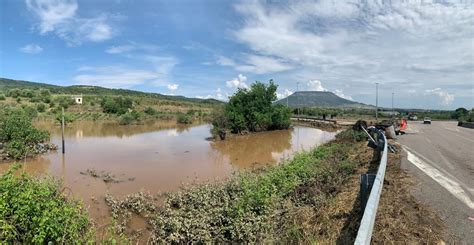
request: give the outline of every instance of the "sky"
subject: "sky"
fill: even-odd
[[[300,1],[146,0],[25,0],[1,0],[0,5],[0,77],[63,85],[94,85],[112,88],[121,88],[191,97],[225,100],[239,88],[247,88],[255,81],[267,82],[272,78],[279,86],[277,95],[280,99],[298,90],[330,91],[344,98],[368,104],[376,104],[376,83],[378,83],[379,105],[389,107],[394,94],[394,106],[399,108],[452,109],[459,107],[474,108],[474,1],[395,1],[333,1]]]

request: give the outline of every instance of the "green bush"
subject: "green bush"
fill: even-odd
[[[29,153],[34,153],[36,145],[44,142],[49,139],[49,134],[48,132],[36,129],[32,124],[32,119],[24,110],[5,110],[0,113],[0,142],[4,142],[6,144],[5,149],[8,155],[16,159],[20,159]]]
[[[0,94],[0,101],[2,101],[6,99],[4,94]]]
[[[107,113],[117,114],[121,115],[126,113],[128,110],[133,108],[133,102],[130,98],[118,97],[106,97],[102,99],[101,103],[101,107],[102,107],[104,112]]]
[[[177,117],[177,123],[182,124],[191,124],[192,122],[192,117],[186,114],[179,114]]]
[[[41,113],[44,112],[45,112],[46,108],[46,105],[44,103],[40,103],[38,104],[37,105],[36,110]]]
[[[62,108],[66,109],[70,106],[75,104],[74,100],[69,96],[62,96],[57,98],[56,97],[57,107],[57,108],[61,109]]]
[[[225,114],[229,121],[229,128],[234,133],[240,133],[243,131],[250,131],[252,132],[279,129],[287,129],[290,125],[291,110],[284,106],[273,106],[272,102],[276,100],[276,95],[277,85],[270,81],[268,85],[257,81],[251,85],[250,89],[239,89],[234,95],[230,97],[229,103],[225,106]]]
[[[74,116],[68,113],[64,113],[64,124],[67,125],[74,122],[75,121]],[[62,124],[62,110],[61,112],[57,112],[56,115],[55,119],[58,124]]]
[[[0,177],[0,240],[8,244],[33,244],[64,243],[68,244],[77,243],[83,243],[92,238],[92,234],[89,229],[90,225],[87,214],[83,210],[82,205],[78,202],[67,198],[65,194],[60,191],[61,187],[61,183],[53,178],[45,178],[41,179],[32,177],[26,174],[14,174],[21,165],[15,165]]]
[[[157,112],[154,108],[150,107],[147,107],[144,111],[144,113],[149,115],[153,115],[157,114]]]
[[[212,134],[214,138],[218,137],[222,140],[226,139],[226,133],[228,126],[229,121],[225,114],[225,109],[223,106],[219,106],[212,111],[211,118],[211,122],[212,126],[211,133]]]
[[[124,114],[120,116],[119,120],[119,124],[124,125],[132,124],[132,123],[140,120],[141,116],[141,115],[139,112],[135,111],[130,111],[132,112],[127,112]]]

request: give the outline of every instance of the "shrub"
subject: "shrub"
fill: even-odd
[[[149,115],[154,115],[158,112],[153,108],[151,107],[147,107],[144,111],[144,113],[148,114]]]
[[[107,97],[102,99],[101,103],[101,107],[102,107],[104,112],[107,113],[117,114],[121,115],[126,113],[128,110],[133,108],[133,102],[130,98],[118,97]]]
[[[191,116],[190,116],[186,114],[179,114],[177,117],[177,123],[182,124],[190,124],[192,123],[192,119]]]
[[[224,140],[226,136],[226,131],[228,127],[228,120],[225,114],[225,109],[222,105],[213,110],[211,116],[211,123],[212,125],[211,134],[215,137],[219,136],[221,140]]]
[[[58,97],[56,100],[58,104],[58,108],[62,108],[66,109],[70,106],[75,104],[74,100],[71,97],[67,96],[60,96],[62,97]]]
[[[75,121],[74,116],[68,113],[64,113],[64,124],[67,125]],[[62,110],[61,112],[57,112],[56,115],[55,119],[57,123],[62,124]]]
[[[135,111],[130,111],[132,112],[127,112],[124,114],[120,116],[119,120],[119,124],[123,125],[127,125],[140,120],[141,115],[139,112]]]
[[[32,124],[31,119],[23,110],[15,110],[13,111],[3,111],[0,116],[0,142],[6,143],[5,149],[7,154],[15,159],[19,159],[23,157],[28,153],[34,153],[35,148],[38,143],[42,143],[49,139],[49,134],[48,132],[36,129]]]
[[[279,129],[287,129],[290,125],[291,110],[283,106],[273,106],[271,103],[277,99],[276,94],[277,86],[271,79],[268,85],[257,81],[251,85],[250,89],[245,89],[239,88],[237,92],[231,97],[225,108],[225,114],[229,121],[229,128],[234,133],[239,133],[243,131],[250,131],[252,132]]]
[[[66,198],[66,195],[60,191],[61,187],[61,183],[55,179],[51,178],[46,178],[42,179],[31,177],[25,174],[19,175],[14,173],[21,165],[13,165],[13,167],[0,177],[0,239],[7,244],[26,244],[71,243],[84,243],[91,238],[90,225],[87,214],[84,213],[82,206],[79,202]]]
[[[45,112],[46,108],[46,105],[44,103],[40,103],[36,106],[38,107],[36,108],[38,112],[43,113],[41,112]]]
[[[6,99],[4,94],[0,94],[0,101],[3,100],[5,100]]]

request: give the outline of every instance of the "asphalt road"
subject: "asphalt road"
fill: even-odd
[[[434,121],[431,125],[420,122],[409,122],[407,134],[400,136],[398,140],[403,146],[402,166],[418,180],[413,194],[420,201],[434,208],[445,222],[449,232],[459,238],[463,244],[474,244],[474,220],[470,220],[469,217],[474,218],[474,129],[458,127],[456,122],[440,122]]]

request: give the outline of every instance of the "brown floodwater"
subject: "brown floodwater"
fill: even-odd
[[[63,179],[66,187],[77,198],[82,199],[88,208],[90,214],[99,225],[108,221],[108,210],[104,202],[104,197],[107,192],[117,197],[143,190],[153,193],[177,190],[184,183],[195,183],[228,177],[234,171],[248,168],[258,164],[278,164],[281,160],[292,156],[297,151],[306,150],[335,138],[335,132],[328,132],[313,128],[296,126],[292,129],[266,132],[230,137],[224,141],[210,141],[206,140],[210,135],[210,125],[206,124],[186,126],[179,126],[173,121],[149,122],[143,125],[120,126],[115,123],[102,122],[80,121],[69,125],[65,130],[65,146],[66,154],[62,155],[60,150],[26,160],[24,170],[35,175],[49,174]],[[59,125],[41,121],[35,125],[51,132],[51,142],[61,146],[61,131]],[[104,171],[114,175],[116,179],[124,181],[119,183],[106,183],[100,179],[82,174],[88,169],[93,169],[99,172]],[[0,163],[0,174],[7,170],[11,163]]]

